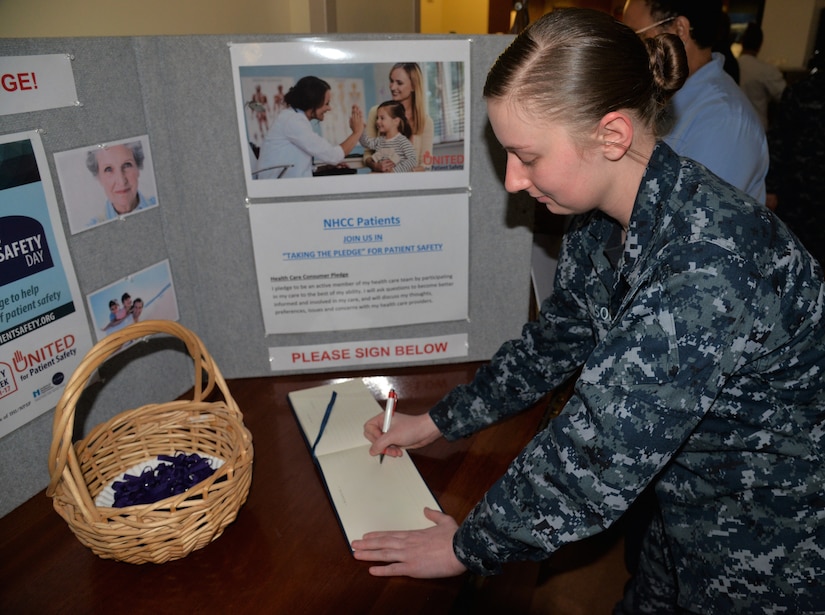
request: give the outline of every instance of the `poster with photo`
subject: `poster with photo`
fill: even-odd
[[[248,196],[254,198],[466,187],[469,183],[469,73],[469,41],[311,41],[302,42],[230,44],[240,144]]]
[[[45,154],[39,133],[33,131],[0,136],[0,438],[55,406],[67,380],[92,346],[86,314],[66,242]]]
[[[130,324],[144,320],[179,320],[179,311],[169,261],[165,260],[115,282],[88,295],[87,299],[90,313],[95,326],[95,333],[98,341]]]
[[[348,330],[447,321],[464,320],[468,317],[469,239],[468,194],[459,194],[273,204],[254,204],[249,207],[255,261],[264,325],[267,334]]]
[[[73,234],[156,207],[159,203],[153,165],[148,136],[144,135],[107,143],[93,145],[54,154],[55,162],[71,233]]]

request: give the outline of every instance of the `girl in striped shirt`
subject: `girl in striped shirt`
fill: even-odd
[[[414,170],[417,164],[417,159],[415,150],[410,140],[412,133],[410,125],[406,118],[403,104],[393,100],[389,100],[378,105],[376,119],[377,137],[371,138],[364,133],[360,136],[360,142],[363,147],[374,151],[372,158],[376,163],[375,171],[384,172],[409,172]]]

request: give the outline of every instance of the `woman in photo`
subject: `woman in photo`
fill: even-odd
[[[377,562],[369,571],[378,576],[442,577],[471,572],[494,575],[506,562],[545,559],[565,544],[599,533],[618,521],[642,494],[652,491],[655,509],[644,535],[640,560],[615,613],[814,613],[825,605],[825,499],[825,283],[820,266],[771,210],[690,159],[680,157],[659,138],[666,102],[688,77],[687,60],[681,40],[668,32],[644,41],[605,12],[565,8],[548,13],[515,39],[490,70],[484,89],[490,124],[507,157],[505,187],[510,192],[525,191],[553,213],[575,215],[564,238],[552,294],[542,304],[538,320],[525,324],[521,338],[505,343],[469,384],[456,388],[425,415],[396,414],[390,430],[383,435],[381,414],[364,425],[372,454],[396,455],[440,438],[458,439],[523,410],[576,374],[575,389],[560,414],[539,432],[461,524],[439,511],[424,511],[435,526],[419,531],[370,533],[352,543],[355,559]]]
[[[330,111],[331,89],[327,82],[314,76],[302,77],[284,96],[286,107],[278,115],[267,134],[261,149],[257,167],[257,179],[312,177],[314,164],[339,165],[358,143],[364,128],[363,114],[359,108],[353,106],[349,124],[352,133],[339,145],[333,145],[312,130],[311,120],[323,121],[325,114]]]
[[[426,109],[426,96],[422,71],[418,63],[396,63],[389,73],[389,87],[392,100],[403,103],[406,118],[410,126],[412,134],[411,141],[415,149],[417,164],[414,170],[419,171],[430,170],[434,135],[434,124]],[[390,160],[373,161],[372,150],[365,150],[363,161],[365,165],[375,172],[392,172],[395,164]],[[367,120],[367,136],[371,138],[377,137],[376,120],[378,105],[370,110]]]
[[[155,197],[145,197],[139,190],[139,177],[144,165],[144,155],[142,143],[137,141],[88,150],[86,160],[87,168],[100,184],[106,196],[105,218],[93,218],[86,226],[92,226],[96,224],[151,207],[158,203]]]

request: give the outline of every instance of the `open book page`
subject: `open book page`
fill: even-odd
[[[367,447],[328,454],[318,459],[332,502],[349,543],[372,531],[409,530],[426,528],[434,524],[423,515],[424,506],[439,510],[441,509],[407,454],[399,458],[386,456],[380,465],[378,459],[369,455]]]
[[[288,396],[294,412],[310,446],[315,441],[333,391],[337,393],[335,402],[322,436],[316,448],[316,458],[328,492],[348,542],[358,539],[370,531],[405,530],[422,529],[433,525],[423,514],[424,507],[441,509],[407,453],[399,458],[387,456],[379,464],[379,458],[369,455],[370,444],[363,434],[363,423],[384,410],[362,380],[354,379],[339,383],[290,392]]]
[[[370,445],[364,436],[363,427],[368,420],[383,410],[363,381],[356,378],[339,383],[290,392],[287,396],[310,445],[314,444],[333,390],[337,392],[336,400],[323,435],[315,450],[318,457],[331,452]]]

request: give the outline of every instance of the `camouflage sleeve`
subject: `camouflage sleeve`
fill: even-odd
[[[717,396],[726,376],[736,369],[744,357],[758,350],[771,325],[759,321],[750,305],[760,306],[760,313],[768,316],[778,308],[776,295],[747,262],[721,247],[698,243],[659,261],[653,277],[638,287],[616,316],[615,324],[587,360],[573,395],[562,414],[532,440],[461,525],[454,539],[455,554],[469,569],[481,574],[496,573],[506,561],[545,558],[558,547],[596,533],[613,523],[681,448]]]
[[[595,345],[595,339],[585,300],[571,289],[579,289],[580,294],[586,286],[581,277],[583,273],[568,265],[566,273],[560,266],[553,293],[542,305],[539,318],[523,326],[521,338],[504,343],[488,363],[481,367],[470,384],[457,387],[430,410],[430,415],[448,441],[466,436],[503,418],[527,408],[571,375],[580,367]],[[572,278],[568,285],[563,281]]]

